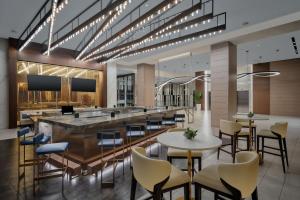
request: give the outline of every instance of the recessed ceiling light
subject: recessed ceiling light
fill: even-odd
[[[145,6],[146,7],[150,6],[146,3]]]

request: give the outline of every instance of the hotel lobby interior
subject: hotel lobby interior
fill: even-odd
[[[300,200],[300,194],[300,24],[300,0],[83,0],[0,0],[0,199],[85,200],[89,199],[106,200],[193,200],[240,200],[244,199],[261,200]]]

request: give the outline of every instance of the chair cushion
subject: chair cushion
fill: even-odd
[[[186,183],[190,182],[190,178],[187,173],[186,173],[181,170],[180,170],[174,166],[172,166],[170,176],[167,182],[163,187],[163,190],[166,189],[181,185],[185,184]]]
[[[218,171],[218,165],[212,165],[203,169],[199,172],[193,177],[193,182],[195,182],[205,186],[224,193],[231,194],[231,192],[222,184]]]
[[[40,144],[45,144],[49,142],[51,138],[51,137],[47,135],[43,135],[45,136],[40,140]]]
[[[186,157],[188,156],[188,152],[187,150],[183,150],[172,148],[168,148],[167,155],[170,157]],[[202,152],[200,151],[192,151],[192,157],[200,157],[202,156]]]
[[[57,143],[47,144],[43,145],[37,148],[36,151],[37,155],[40,155],[54,153],[61,153],[65,152],[69,144],[68,142],[59,142],[61,143]]]
[[[34,145],[33,140],[28,140],[26,139],[19,142],[21,143],[19,144],[24,145],[33,145],[33,143]]]
[[[271,130],[264,129],[260,131],[257,135],[258,136],[262,136],[274,138],[278,138],[276,135],[271,132]]]
[[[123,139],[121,138],[117,138],[119,139],[103,139],[98,142],[98,146],[109,147],[119,146],[123,144]]]
[[[30,133],[30,128],[28,127],[24,127],[26,128],[23,128],[17,131],[17,137],[20,137],[25,135],[29,133]]]
[[[35,143],[38,144],[45,144],[49,142],[51,138],[50,136],[45,135],[42,133],[36,135],[30,140],[27,139],[20,141],[21,146],[22,145],[34,145]]]
[[[128,136],[126,137],[141,137],[145,136],[145,132],[143,131],[127,131],[126,135]]]
[[[175,121],[162,121],[162,124],[165,125],[175,125]]]
[[[183,118],[175,118],[175,121],[178,122],[185,122],[185,119]]]
[[[148,130],[157,130],[161,129],[161,126],[159,125],[147,125],[146,128]]]

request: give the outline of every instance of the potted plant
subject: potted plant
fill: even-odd
[[[251,118],[255,115],[254,114],[253,112],[249,112],[248,115],[249,118]]]
[[[201,106],[202,92],[200,91],[195,91],[194,96],[194,101],[196,105],[196,110],[201,110]]]
[[[189,128],[188,127],[184,133],[184,135],[187,139],[192,140],[193,140],[197,134],[197,131],[199,130],[194,130]]]

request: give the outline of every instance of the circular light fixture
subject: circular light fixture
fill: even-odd
[[[278,71],[260,71],[260,72],[244,73],[239,74],[237,75],[237,79],[239,79],[250,75],[258,77],[266,78],[275,76],[280,75],[280,72]]]

